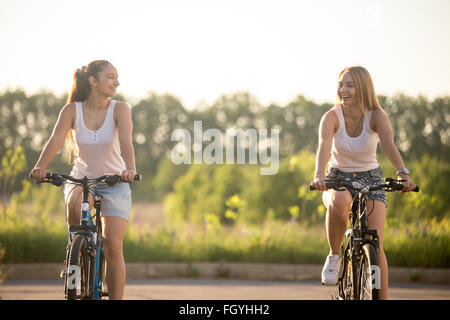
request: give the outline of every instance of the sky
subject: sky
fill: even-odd
[[[334,101],[338,74],[345,66],[362,65],[370,72],[377,94],[393,95],[401,92],[412,96],[423,95],[429,98],[450,94],[450,1],[446,0],[339,0],[318,0],[314,1],[286,0],[264,1],[236,0],[160,0],[75,0],[0,0],[0,90],[20,88],[31,94],[43,88],[61,94],[71,89],[74,70],[96,59],[110,60],[118,70],[121,85],[117,91],[130,100],[138,101],[151,91],[162,94],[169,93],[179,98],[187,109],[214,102],[221,95],[245,90],[256,96],[263,105],[274,103],[284,106],[300,94],[318,103]]]

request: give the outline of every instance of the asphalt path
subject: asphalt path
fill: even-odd
[[[317,281],[259,281],[237,280],[212,280],[190,279],[158,279],[152,280],[146,279],[144,280],[129,280],[126,284],[124,298],[128,300],[330,300],[332,293],[337,291],[337,287],[324,287]],[[47,280],[43,281],[31,280],[5,280],[0,286],[0,298],[4,300],[64,300],[62,280]],[[418,283],[391,283],[389,290],[389,299],[400,300],[450,300],[450,286]]]

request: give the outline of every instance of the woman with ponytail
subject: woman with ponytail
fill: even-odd
[[[127,181],[133,181],[136,171],[134,149],[132,143],[132,122],[130,108],[126,103],[113,100],[119,83],[117,70],[111,63],[105,60],[96,60],[81,68],[76,70],[73,77],[74,82],[66,105],[62,108],[52,134],[31,173],[32,178],[37,181],[41,181],[46,176],[46,168],[66,141],[66,149],[70,163],[74,159],[71,175],[80,178],[84,177],[95,178],[104,175],[118,174]],[[103,196],[101,217],[103,229],[105,256],[107,263],[106,280],[110,299],[122,299],[125,282],[125,264],[123,256],[123,240],[131,206],[131,192],[128,183],[119,183],[112,187],[106,186],[96,186],[96,190]],[[66,184],[64,190],[68,225],[80,225],[82,187]],[[90,196],[91,209],[93,205],[92,195]]]

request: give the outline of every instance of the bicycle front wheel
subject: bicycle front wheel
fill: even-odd
[[[358,298],[361,300],[379,300],[381,283],[380,270],[378,263],[379,262],[378,251],[373,244],[369,243],[363,244],[362,253],[359,269],[358,267],[358,289],[359,293]]]
[[[106,263],[103,250],[102,248],[99,252],[99,263],[97,277],[97,282],[95,285],[95,289],[96,291],[95,296],[102,301],[103,297],[107,297],[108,295],[106,288],[105,277],[106,279]]]
[[[346,300],[354,300],[355,298],[356,286],[357,288],[356,281],[356,270],[354,260],[353,262],[352,250],[350,245],[347,246],[342,256],[343,258],[343,262],[341,268],[341,275],[339,281],[339,295],[341,299]]]
[[[90,299],[90,292],[89,283],[91,263],[88,252],[88,247],[86,237],[82,235],[76,235],[73,240],[70,248],[69,257],[69,262],[66,279],[67,295],[67,300]]]

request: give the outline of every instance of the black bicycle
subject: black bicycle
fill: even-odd
[[[342,243],[341,248],[341,258],[340,272],[338,282],[338,297],[332,297],[341,300],[379,300],[381,284],[379,262],[379,238],[376,230],[370,230],[367,226],[367,214],[366,205],[369,194],[377,190],[384,190],[389,192],[402,190],[404,186],[400,183],[407,181],[388,178],[383,178],[384,183],[376,185],[367,185],[358,180],[349,178],[337,178],[333,179],[326,179],[326,188],[341,191],[348,189],[355,190],[356,194],[353,200],[350,213],[350,219],[351,227],[346,232],[344,237],[348,240],[346,244]],[[416,187],[413,191],[418,192],[420,187]],[[311,185],[309,190],[316,190]]]
[[[106,268],[103,246],[102,228],[100,216],[101,208],[101,201],[102,197],[92,186],[99,183],[105,183],[110,186],[120,182],[129,182],[124,180],[118,175],[107,175],[93,179],[89,179],[86,177],[79,179],[64,174],[54,173],[47,173],[45,179],[37,183],[50,183],[56,186],[62,186],[65,182],[78,186],[82,186],[81,225],[69,225],[69,241],[66,252],[65,268],[63,273],[65,297],[69,300],[101,300],[108,295],[104,280]],[[89,201],[89,192],[94,197],[93,206],[96,212],[91,216]],[[141,175],[136,175],[133,181],[141,181]]]

